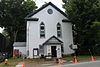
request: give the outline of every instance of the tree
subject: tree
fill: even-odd
[[[6,47],[5,43],[6,39],[0,32],[0,52],[6,51],[5,50],[5,45]]]
[[[67,15],[68,13],[68,17],[72,22],[73,26],[74,40],[76,42],[78,42],[85,47],[87,47],[84,49],[88,48],[86,49],[92,48],[88,46],[92,46],[92,47],[96,45],[91,44],[91,41],[92,43],[95,38],[95,35],[98,35],[96,34],[94,34],[95,29],[94,31],[93,28],[95,28],[91,26],[95,24],[92,22],[96,21],[100,21],[99,16],[100,18],[100,3],[99,5],[100,1],[98,0],[63,0],[64,4],[65,3],[63,7],[65,8]],[[96,30],[97,33],[97,28]]]
[[[16,41],[17,33],[20,31],[26,30],[25,29],[26,24],[24,19],[26,15],[27,15],[32,12],[33,12],[34,9],[36,9],[36,5],[34,1],[32,0],[24,0],[26,1],[22,0],[2,0],[0,3],[0,26],[5,28],[5,31],[6,29],[12,41]]]
[[[21,36],[25,37],[24,38],[26,37],[22,35],[25,35],[26,31],[26,24],[24,19],[29,13],[33,12],[33,9],[34,11],[37,7],[34,1],[32,0],[1,0],[0,5],[0,27],[4,27],[6,32],[8,33],[9,37],[11,43],[9,44],[11,45],[14,43],[12,42],[18,41],[20,41],[15,39],[23,39]],[[24,40],[26,40],[25,38]],[[21,37],[18,37],[19,36]]]

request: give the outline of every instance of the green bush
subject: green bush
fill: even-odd
[[[0,61],[1,63],[4,59],[4,58],[1,54],[0,56]]]
[[[94,49],[95,55],[96,55],[100,56],[100,45],[96,46]]]
[[[0,53],[0,61],[1,63],[4,59],[4,56],[3,58],[2,53]]]

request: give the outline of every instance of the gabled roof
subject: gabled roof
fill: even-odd
[[[24,20],[31,21],[38,21],[40,19],[38,18],[27,18]]]
[[[53,37],[50,37],[47,41],[43,43],[43,45],[54,44],[62,44],[63,42],[56,37],[55,36],[51,36]]]
[[[67,17],[67,15],[57,7],[52,3],[50,2],[44,5],[40,8],[32,13],[26,16],[25,19],[26,19],[32,16],[40,11],[49,5],[51,5],[53,7],[63,15],[66,17]]]

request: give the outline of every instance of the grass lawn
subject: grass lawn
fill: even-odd
[[[57,63],[53,60],[49,60],[43,59],[24,59],[26,60],[19,59],[15,59],[12,58],[8,59],[8,64],[6,65],[5,66],[4,62],[0,63],[0,67],[15,67],[19,62],[23,62],[24,61],[26,63],[39,64],[44,64],[48,63],[46,64],[51,63]],[[80,63],[81,60],[82,61],[91,61],[91,56],[79,56],[77,57]],[[70,62],[68,61],[73,61],[74,59],[74,57],[72,56],[68,56],[64,58],[63,59],[67,61],[66,63]],[[96,60],[100,60],[100,56],[94,56],[95,61]]]
[[[24,61],[21,59],[15,59],[12,58],[8,59],[8,64],[6,66],[4,62],[0,63],[0,67],[15,67],[18,63]]]
[[[79,56],[77,57],[78,61],[91,61],[91,56]],[[72,57],[69,57],[63,58],[68,61],[74,60],[74,59],[73,55]],[[100,60],[100,56],[94,56],[94,60]]]
[[[14,67],[20,62],[24,62],[30,64],[28,63],[32,64],[30,63],[35,64],[39,64],[46,63],[48,60],[48,63],[53,61],[49,60],[41,59],[26,59],[24,60],[16,58],[17,59],[11,58],[9,59],[8,60],[8,64],[6,66],[4,62],[0,63],[0,67]]]
[[[51,59],[25,59],[25,61],[24,59],[25,63],[29,63],[36,64],[42,64],[51,63],[55,63],[55,60]]]

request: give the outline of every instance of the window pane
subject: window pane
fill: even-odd
[[[45,35],[46,34],[41,34],[40,37],[41,39],[43,37],[44,39]]]
[[[59,22],[57,25],[57,36],[60,37],[61,37],[61,24]]]
[[[44,26],[41,26],[41,29],[44,29]]]
[[[43,31],[41,31],[40,34],[45,34],[45,32]]]
[[[40,38],[43,37],[45,37],[45,26],[43,22],[40,24]]]
[[[57,27],[58,30],[62,29],[60,28],[62,27]]]
[[[56,36],[61,37],[61,35],[59,34]]]

